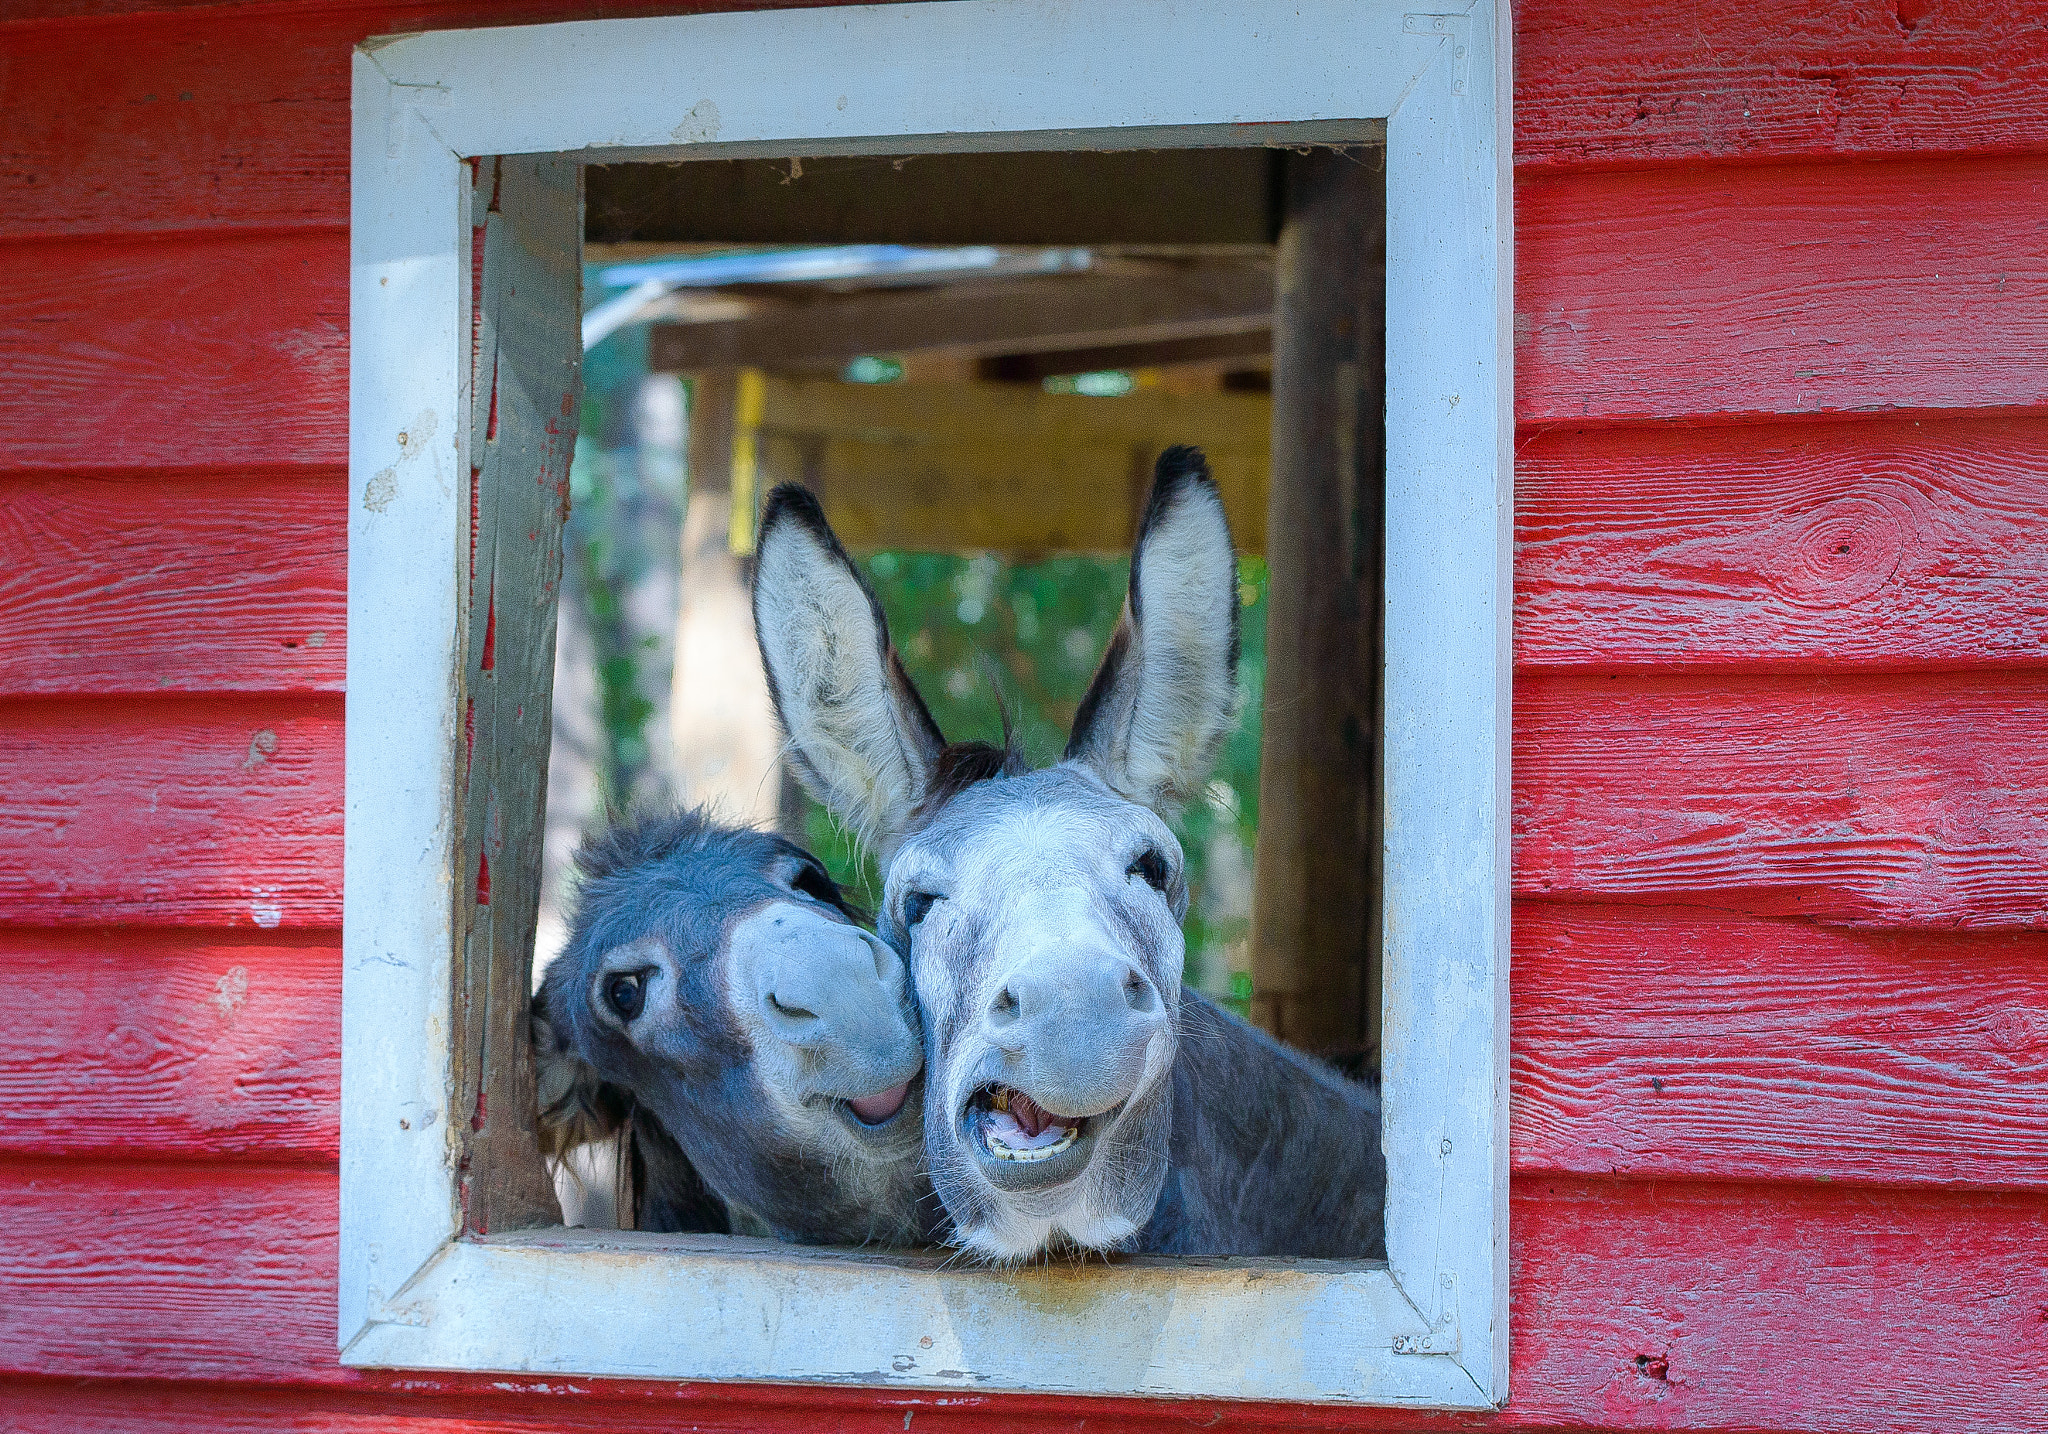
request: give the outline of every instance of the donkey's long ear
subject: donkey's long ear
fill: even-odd
[[[888,855],[905,834],[913,811],[929,785],[945,740],[892,647],[881,606],[832,532],[814,495],[797,485],[783,485],[771,493],[761,525],[753,590],[754,620],[773,702],[795,751],[797,771],[811,793],[841,820]]]
[[[1132,558],[1127,601],[1099,668],[1078,710],[1066,755],[1087,764],[1117,793],[1164,814],[1191,799],[1206,778],[1236,717],[1235,671],[1239,654],[1237,570],[1222,501],[1199,449],[1175,446],[1160,456]]]
[[[574,1147],[594,1143],[615,1134],[631,1114],[632,1100],[623,1090],[608,1083],[574,1050],[563,1013],[563,982],[553,970],[530,1002],[529,1025],[537,1069],[538,1138],[543,1155],[559,1159]]]

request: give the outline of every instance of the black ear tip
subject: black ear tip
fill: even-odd
[[[1205,456],[1200,447],[1177,445],[1166,449],[1157,460],[1152,487],[1147,507],[1146,526],[1178,496],[1191,490],[1206,493],[1220,502],[1220,491],[1212,476]]]
[[[1160,456],[1155,467],[1154,484],[1162,488],[1176,488],[1189,482],[1213,483],[1206,457],[1200,448],[1188,445],[1176,445],[1166,449]]]
[[[1187,445],[1176,445],[1166,449],[1157,460],[1153,482],[1144,513],[1139,523],[1138,538],[1141,545],[1145,536],[1183,493],[1203,493],[1221,509],[1221,492],[1211,475],[1206,458],[1201,449]]]
[[[795,521],[816,534],[830,537],[831,531],[818,497],[799,483],[785,483],[776,486],[769,494],[760,524],[760,539],[765,540],[783,521]]]

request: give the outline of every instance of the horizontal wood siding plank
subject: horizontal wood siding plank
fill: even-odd
[[[696,1434],[741,1434],[794,1427],[815,1429],[819,1412],[815,1405],[801,1409],[804,1422],[793,1425],[791,1408],[763,1410],[756,1401],[718,1401],[690,1388],[637,1416],[605,1391],[593,1399],[589,1381],[573,1381],[573,1393],[552,1382],[504,1379],[500,1390],[438,1395],[317,1390],[269,1390],[234,1387],[0,1381],[0,1409],[4,1409],[8,1434],[149,1434],[205,1430],[212,1434],[384,1434],[387,1430],[409,1434],[619,1434],[684,1427]],[[892,1407],[873,1407],[834,1419],[831,1428],[861,1434],[902,1434],[902,1412]],[[940,1415],[918,1421],[920,1425],[962,1427]],[[1056,1427],[1079,1429],[1086,1415],[1076,1415]],[[374,1373],[358,1383],[375,1384]]]
[[[120,923],[255,928],[339,926],[342,835],[343,717],[338,697],[268,697],[239,700],[180,699],[9,703],[0,713],[0,831],[0,925]]]
[[[2048,1189],[2048,934],[1857,933],[1702,912],[1524,903],[1515,915],[1511,1157],[1518,1176],[1563,1171],[1634,1176]]]
[[[202,475],[117,479],[58,476],[0,480],[0,696],[212,690],[341,691],[344,683],[346,591],[346,474],[338,471],[278,475]]]
[[[1882,667],[2048,665],[2048,419],[1920,420],[1885,419],[1756,427],[1550,430],[1521,444],[1516,461],[1516,661],[1521,668]]]
[[[1872,1430],[2033,1434],[2048,1390],[2048,1202],[2035,1197],[1588,1181],[1564,1176],[1517,1181],[1512,1207],[1515,1397],[1507,1412],[1484,1420],[1413,1413],[1132,1401],[887,1395],[341,1371],[332,1354],[334,1179],[320,1172],[16,1164],[0,1167],[0,1276],[11,1297],[0,1305],[0,1372],[182,1383],[190,1393],[152,1392],[167,1413],[215,1396],[205,1381],[237,1381],[228,1400],[269,1403],[253,1386],[327,1384],[427,1396],[413,1407],[424,1428],[608,1427],[899,1428],[1007,1429],[1022,1423],[1160,1430],[1189,1427],[1614,1429],[1701,1428],[1864,1434]],[[278,1394],[305,1401],[307,1429],[365,1428],[329,1393]],[[80,1413],[111,1404],[109,1393],[70,1385],[44,1394],[77,1399]],[[164,1427],[139,1416],[128,1428]]]
[[[337,1183],[332,1171],[149,1166],[132,1163],[96,1165],[11,1160],[0,1165],[0,1290],[0,1370],[73,1376],[325,1384],[348,1379],[336,1360],[335,1308],[338,1226]]]
[[[1854,925],[1915,928],[2048,929],[2048,672],[1853,677],[1681,679],[1568,677],[1524,678],[1515,692],[1515,890],[1519,896],[1680,903]]]
[[[2036,1197],[1911,1195],[1817,1189],[1579,1182],[1559,1177],[1516,1181],[1513,1204],[1512,1420],[1516,1425],[1604,1429],[1802,1429],[1837,1434],[2038,1430],[2048,1386],[2048,1203]]]
[[[1633,165],[1725,159],[2048,150],[2048,29],[2037,10],[2006,0],[1945,0],[1941,3],[1872,4],[1854,0],[1538,0],[1516,5],[1515,160],[1522,173],[1594,164]]]
[[[6,401],[0,404],[0,471],[337,467],[347,464],[347,239],[344,231],[292,235],[8,245],[0,249],[10,280],[0,288],[0,370],[7,374]]]
[[[1977,410],[2048,402],[2048,157],[2007,159],[1673,169],[1524,180],[1517,187],[1516,414],[1523,425],[1880,410]]]
[[[143,0],[15,0],[7,18],[82,17],[72,24],[15,24],[0,33],[10,77],[0,112],[0,237],[246,227],[340,226],[346,223],[349,49],[363,36],[416,29],[675,11],[686,5],[609,3],[292,7],[158,4]],[[1852,155],[2048,150],[2048,27],[2008,0],[1952,0],[1904,22],[1893,7],[1829,0],[1825,4],[1598,0],[1588,6],[1546,1],[1517,7],[1516,164],[1526,174],[1579,167]]]
[[[1514,1152],[1515,1171],[2042,1188],[2048,1181],[2048,937],[1854,933],[1690,911],[1525,903],[1516,916]],[[337,1148],[339,976],[333,947],[251,943],[207,934],[0,932],[0,982],[41,1018],[0,1037],[0,1151],[89,1157],[113,1144],[140,1155],[332,1159]]]
[[[675,3],[486,3],[394,5],[332,4],[52,4],[10,0],[0,18],[78,17],[74,22],[0,27],[0,63],[9,75],[0,99],[0,238],[216,229],[345,228],[348,222],[350,65],[353,46],[366,37],[435,28],[667,13],[694,7]]]
[[[336,945],[256,943],[211,933],[0,931],[0,988],[34,1019],[0,1027],[0,1153],[94,1157],[116,1148],[134,1156],[183,1157],[253,1156],[331,1162],[338,1156],[340,953]]]
[[[10,80],[0,107],[0,237],[155,231],[194,228],[347,226],[349,55],[371,15],[340,8],[281,16],[214,14],[133,17],[120,22],[14,27],[0,34]]]

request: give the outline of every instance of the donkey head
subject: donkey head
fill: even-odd
[[[1028,772],[1018,755],[977,744],[948,746],[893,651],[881,610],[806,491],[785,486],[771,497],[760,534],[755,620],[773,694],[807,784],[838,816],[868,834],[887,863],[882,932],[909,955],[926,1035],[925,1141],[932,1179],[962,1244],[992,1259],[1022,1259],[1054,1245],[1112,1249],[1131,1240],[1147,1221],[1166,1175],[1187,899],[1180,846],[1163,819],[1202,784],[1235,715],[1237,572],[1220,499],[1198,451],[1176,447],[1161,457],[1133,556],[1128,599],[1059,765]]]
[[[913,1244],[926,1237],[919,1208],[920,1112],[910,1093],[923,1063],[916,1016],[899,957],[888,945],[856,925],[837,887],[811,855],[771,834],[717,825],[698,812],[624,826],[586,845],[577,860],[583,878],[568,947],[550,967],[534,1002],[544,1087],[565,1068],[626,1093],[678,1147],[679,1169],[693,1171],[731,1209],[736,1229],[807,1242]],[[553,1092],[551,1110],[576,1103],[573,1089]],[[581,1101],[602,1115],[602,1099]]]

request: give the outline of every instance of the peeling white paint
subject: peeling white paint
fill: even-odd
[[[252,890],[250,901],[251,918],[258,927],[267,930],[275,929],[281,925],[284,909],[276,888],[259,887]]]
[[[720,132],[721,118],[718,106],[710,98],[704,98],[692,107],[670,133],[676,140],[687,143],[701,143],[714,140]]]
[[[247,967],[238,965],[231,968],[217,980],[211,1002],[223,1020],[231,1017],[246,1004],[249,981]]]

